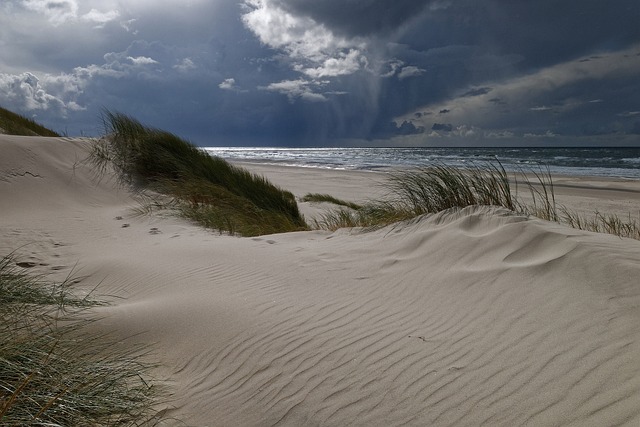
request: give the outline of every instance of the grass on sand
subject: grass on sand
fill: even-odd
[[[348,206],[348,202],[341,201],[338,208],[328,210],[320,219],[316,219],[314,225],[318,228],[333,230],[344,227],[377,228],[424,214],[438,212],[452,208],[461,208],[474,205],[492,205],[504,207],[516,213],[535,216],[546,220],[558,222],[576,228],[590,231],[607,233],[640,240],[640,221],[632,218],[622,219],[614,215],[604,215],[598,212],[590,219],[583,217],[556,203],[552,177],[549,171],[529,171],[533,176],[533,181],[523,172],[511,180],[500,162],[480,164],[469,168],[458,168],[442,165],[391,173],[388,180],[384,185],[387,191],[387,197],[382,200],[373,201],[360,207]],[[517,195],[520,184],[530,193],[530,202],[525,202]]]
[[[308,228],[291,193],[275,186],[263,178],[209,154],[168,132],[147,127],[131,117],[122,114],[105,111],[104,120],[107,136],[94,146],[92,159],[100,168],[113,167],[121,181],[172,196],[173,205],[185,216],[213,229],[246,236],[304,230]],[[536,216],[543,219],[562,223],[577,228],[640,239],[640,222],[633,219],[623,220],[615,216],[597,213],[593,219],[587,219],[569,211],[566,207],[556,204],[553,182],[549,171],[528,171],[534,176],[532,181],[523,173],[511,180],[501,163],[497,161],[480,164],[466,168],[458,168],[437,164],[427,167],[391,173],[385,186],[388,194],[386,198],[361,205],[338,199],[326,194],[307,194],[302,201],[333,203],[339,207],[328,211],[319,219],[314,219],[314,227],[332,230],[343,227],[375,228],[429,213],[475,205],[492,205],[504,207],[517,213]],[[530,202],[526,203],[517,195],[519,183],[531,194]],[[147,198],[157,204],[158,199]]]
[[[47,136],[56,137],[61,136],[57,133],[50,130],[30,119],[0,107],[0,133],[12,135],[37,136]]]
[[[59,284],[47,283],[25,274],[17,268],[11,256],[0,258],[0,426],[124,426],[157,425],[159,421],[152,406],[157,390],[145,377],[150,367],[142,361],[142,349],[120,348],[121,344],[105,336],[90,335],[82,331],[92,320],[85,309],[104,303],[93,299],[76,297],[69,292],[69,281]]]
[[[440,165],[391,173],[384,187],[387,191],[387,197],[382,200],[372,201],[357,209],[342,207],[328,211],[314,224],[318,227],[332,230],[342,227],[353,227],[378,228],[399,221],[411,219],[423,214],[439,212],[451,208],[475,205],[498,205],[513,210],[517,209],[517,202],[513,196],[507,174],[500,163],[493,165],[486,165],[465,169],[461,169]]]
[[[113,167],[120,180],[138,187],[152,190],[171,196],[180,212],[185,216],[207,227],[221,231],[246,236],[303,230],[308,227],[299,211],[294,195],[277,187],[264,178],[237,167],[220,158],[211,156],[197,147],[171,133],[145,126],[136,120],[123,114],[104,111],[104,122],[107,136],[95,145],[91,158],[100,168]]]

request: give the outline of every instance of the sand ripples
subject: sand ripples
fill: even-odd
[[[196,426],[401,426],[567,426],[640,425],[640,242],[571,230],[556,224],[514,216],[496,208],[470,208],[441,214],[373,232],[304,232],[250,239],[219,236],[164,216],[132,217],[129,209],[136,204],[126,191],[116,191],[105,181],[96,184],[94,172],[81,161],[85,144],[75,141],[2,137],[0,194],[12,204],[1,204],[5,248],[15,248],[37,240],[20,261],[25,267],[65,277],[77,262],[82,275],[101,282],[98,294],[119,295],[113,306],[100,308],[102,320],[91,325],[98,333],[115,333],[125,341],[154,342],[152,357],[160,364],[155,374],[168,381],[173,409],[168,414]],[[277,176],[298,189],[327,191],[333,180],[290,169],[277,169]],[[349,174],[340,176],[340,186],[366,193],[371,187],[370,174]]]
[[[541,224],[505,216],[496,225],[496,214],[479,211],[444,219],[436,218],[393,230],[351,236],[339,235],[327,240],[319,233],[304,251],[294,251],[290,236],[274,237],[277,245],[287,246],[277,253],[279,261],[266,253],[250,268],[236,269],[217,276],[231,282],[232,295],[244,301],[254,323],[221,348],[203,346],[202,352],[185,376],[196,380],[186,385],[186,408],[196,413],[215,406],[217,425],[552,425],[560,424],[597,425],[604,419],[622,423],[638,420],[640,397],[638,332],[605,301],[576,293],[578,267],[554,266],[585,243],[541,228]],[[375,268],[366,256],[374,247],[381,262]],[[483,243],[487,236],[502,251],[485,251]],[[282,265],[282,260],[299,265],[301,270]],[[256,272],[269,266],[269,274],[256,277]],[[512,227],[522,228],[514,240]]]

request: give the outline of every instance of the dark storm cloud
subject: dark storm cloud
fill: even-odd
[[[0,104],[41,120],[55,129],[78,133],[95,129],[101,107],[120,110],[153,125],[166,128],[202,144],[335,145],[343,141],[383,139],[389,146],[397,136],[404,142],[445,144],[453,138],[484,141],[488,138],[517,138],[526,145],[541,135],[548,139],[564,135],[588,138],[595,135],[637,135],[640,106],[640,3],[636,0],[585,0],[580,2],[483,0],[334,0],[316,1],[290,0],[194,0],[184,3],[112,0],[8,0],[0,3]]]
[[[476,139],[479,134],[490,135],[558,134],[587,136],[595,133],[622,134],[631,132],[635,123],[616,114],[632,107],[639,84],[640,63],[632,60],[640,45],[640,26],[633,24],[640,19],[640,3],[631,1],[598,2],[594,1],[581,2],[579,6],[565,2],[510,2],[500,1],[474,2],[461,0],[450,4],[448,8],[430,11],[422,20],[423,27],[414,26],[398,41],[423,54],[460,45],[465,47],[457,56],[457,68],[446,61],[431,63],[428,75],[441,75],[429,83],[423,78],[422,91],[432,95],[431,100],[419,106],[409,114],[399,116],[397,122],[412,118],[415,124],[430,127],[437,123],[427,117],[415,117],[414,112],[448,111],[448,120],[454,120],[453,126],[474,129],[472,136]],[[446,91],[433,90],[446,86]]]
[[[537,72],[507,80],[492,87],[492,91],[474,96],[466,96],[466,92],[424,108],[436,111],[448,111],[447,118],[455,127],[464,126],[475,129],[474,136],[507,131],[513,135],[526,135],[545,134],[584,136],[609,134],[616,135],[630,133],[634,126],[633,118],[619,113],[633,110],[640,93],[640,82],[636,76],[640,66],[640,58],[632,54],[638,47],[606,55],[588,62],[577,60],[545,68]],[[415,118],[411,117],[417,125],[429,126],[429,117]]]
[[[439,131],[450,132],[454,129],[453,128],[452,124],[446,124],[438,123],[434,123],[431,129],[435,131]]]
[[[475,88],[468,91],[461,95],[463,97],[468,97],[484,95],[490,92],[492,89],[488,87],[484,87],[480,88]]]
[[[495,25],[489,33],[491,37],[490,42],[499,46],[504,50],[525,52],[525,64],[547,64],[589,54],[599,50],[619,50],[637,42],[640,38],[640,27],[637,23],[640,16],[640,2],[625,0],[616,0],[604,2],[597,0],[586,0],[579,3],[544,0],[533,2],[493,1],[489,10],[489,17],[496,23],[505,19],[506,26]]]
[[[590,54],[598,50],[614,50],[626,47],[640,40],[640,27],[637,23],[640,16],[640,3],[632,0],[614,0],[606,2],[598,0],[586,0],[578,3],[565,1],[543,0],[533,2],[521,1],[489,0],[480,2],[472,0],[449,1],[447,8],[430,9],[419,25],[414,26],[403,36],[403,41],[411,44],[418,50],[424,51],[445,46],[462,45],[489,49],[499,54],[512,53],[521,55],[523,66],[549,64]]]

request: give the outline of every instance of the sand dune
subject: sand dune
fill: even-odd
[[[136,341],[154,343],[154,356],[160,365],[156,372],[171,392],[170,415],[190,425],[226,426],[377,425],[599,426],[640,425],[640,241],[578,231],[492,207],[475,207],[435,215],[371,232],[351,230],[305,232],[249,238],[221,236],[169,216],[133,216],[134,197],[110,180],[97,181],[95,173],[83,160],[87,143],[78,140],[0,136],[0,251],[15,251],[32,271],[64,277],[75,269],[80,289],[90,289],[100,281],[98,293],[123,297],[99,311],[104,317],[94,328],[119,334],[127,346]],[[372,174],[254,167],[294,193],[323,192],[360,201],[376,195]],[[304,206],[308,215],[315,212],[313,206]]]

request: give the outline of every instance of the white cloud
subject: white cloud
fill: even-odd
[[[77,67],[73,69],[73,74],[77,76],[81,79],[90,79],[101,76],[101,77],[120,78],[125,76],[126,72],[119,63],[110,63],[102,65],[91,64],[87,66],[83,67]]]
[[[85,21],[94,22],[100,24],[105,24],[118,18],[120,15],[119,11],[115,10],[110,11],[106,12],[101,12],[96,9],[91,9],[88,13],[82,15],[81,19]]]
[[[311,102],[323,102],[327,101],[327,99],[324,95],[310,91],[305,91],[299,95],[301,99]]]
[[[532,107],[528,110],[533,111],[548,111],[552,110],[552,108],[547,106],[539,106],[535,107]]]
[[[318,85],[314,82],[310,82],[302,79],[296,80],[287,80],[276,83],[272,83],[266,87],[261,87],[260,89],[283,94],[287,96],[291,102],[298,98],[312,102],[323,102],[328,99],[323,95],[315,92],[314,93],[310,86]]]
[[[558,136],[550,130],[545,131],[547,132],[541,134],[531,133],[526,133],[522,136],[525,138],[552,138]]]
[[[455,128],[451,133],[456,136],[463,137],[475,137],[479,134],[479,129],[473,126],[461,125]]]
[[[639,116],[640,116],[640,111],[630,111],[626,112],[618,114],[618,116],[628,118]]]
[[[0,74],[0,103],[14,109],[25,111],[44,110],[50,110],[62,116],[66,116],[67,104],[57,96],[48,92],[46,88],[40,83],[40,79],[35,75],[28,72],[16,75],[6,74]],[[76,109],[83,108],[74,102],[71,108]]]
[[[156,64],[159,62],[149,57],[141,56],[136,57],[128,56],[127,59],[131,61],[134,65],[147,65]]]
[[[107,23],[116,19],[120,16],[119,10],[111,10],[104,12],[94,8],[90,9],[86,14],[80,14],[78,0],[22,0],[23,6],[32,11],[42,14],[47,17],[50,23],[56,26],[63,24],[69,21],[84,21],[98,24],[98,28],[102,27]]]
[[[410,65],[405,67],[405,62],[398,59],[392,59],[381,66],[389,69],[387,71],[380,74],[381,77],[386,78],[397,76],[398,79],[401,80],[412,77],[419,76],[425,73],[427,71],[425,69]]]
[[[145,56],[128,56],[126,51],[118,53],[113,52],[104,55],[105,62],[101,65],[93,64],[81,67],[75,67],[71,73],[62,73],[56,74],[28,72],[14,74],[0,73],[0,103],[12,109],[23,111],[48,111],[59,117],[66,117],[69,111],[80,111],[86,108],[79,102],[79,98],[95,79],[118,79],[131,75],[138,76],[139,67],[159,63],[152,58]]]
[[[396,59],[390,61],[384,65],[389,67],[389,71],[385,73],[381,74],[381,77],[386,78],[392,77],[392,76],[396,75],[397,71],[404,65],[404,62],[400,60]]]
[[[398,74],[398,78],[401,80],[411,77],[418,76],[424,73],[427,70],[414,66],[407,66],[402,68],[400,72]]]
[[[237,90],[236,83],[234,78],[228,78],[221,82],[218,86],[219,88],[225,90],[229,90],[234,91],[232,90]]]
[[[338,58],[329,58],[324,60],[321,66],[314,68],[299,68],[303,73],[313,78],[332,77],[336,76],[352,74],[356,72],[367,64],[367,59],[358,49],[352,49],[347,53],[338,53]]]
[[[185,73],[189,71],[197,68],[194,62],[189,58],[185,58],[181,60],[179,64],[173,66],[173,68],[181,72]]]
[[[490,131],[486,132],[485,136],[488,138],[495,138],[499,139],[504,138],[512,138],[516,136],[513,132],[505,130],[500,130],[502,131]]]
[[[135,35],[137,35],[138,31],[134,29],[133,30],[133,26],[137,21],[137,19],[128,19],[130,20],[122,21],[120,22],[120,26],[128,32],[130,32]]]
[[[279,7],[273,0],[246,0],[244,4],[247,11],[242,17],[245,26],[256,35],[263,44],[275,49],[283,50],[292,62],[292,68],[313,78],[329,77],[355,73],[369,64],[365,54],[366,44],[363,40],[356,38],[349,39],[336,35],[324,26],[317,23],[311,18],[300,16],[296,16]]]
[[[307,17],[294,16],[276,5],[270,0],[248,0],[244,3],[250,11],[242,16],[243,22],[260,40],[264,44],[277,49],[284,49],[293,59],[305,59],[320,63],[338,50],[354,46],[350,42],[343,38],[335,36],[331,31]]]
[[[44,14],[52,24],[57,25],[62,24],[71,19],[77,18],[78,10],[78,5],[76,0],[23,0],[23,5],[27,8],[33,11]]]

